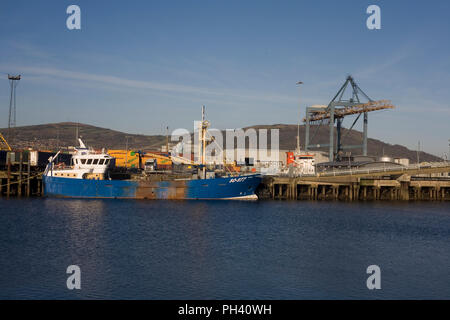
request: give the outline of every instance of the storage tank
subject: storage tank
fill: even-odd
[[[404,166],[409,166],[410,162],[411,161],[407,158],[395,158],[394,160],[395,162],[400,164]]]

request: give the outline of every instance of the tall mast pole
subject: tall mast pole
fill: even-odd
[[[75,134],[76,134],[75,141],[75,145],[76,147],[79,143],[79,124],[77,121],[76,125],[76,129]]]
[[[448,143],[448,148],[447,161],[450,161],[450,138],[448,141],[449,145]]]
[[[207,178],[206,177],[206,134],[207,126],[205,120],[205,107],[203,104],[202,109],[202,157],[203,175],[203,179]]]
[[[297,131],[297,146],[296,153],[299,154],[300,152],[300,131],[301,107],[301,94],[300,85],[304,83],[301,81],[299,81],[296,83],[299,87],[299,115]]]
[[[21,75],[14,76],[8,74],[8,79],[10,83],[11,90],[10,95],[10,104],[9,108],[8,127],[7,140],[11,142],[11,129],[12,127],[16,127],[16,93],[17,81],[21,80]]]
[[[169,128],[167,125],[166,130],[166,150],[169,155]]]
[[[131,137],[129,136],[124,137],[126,138],[126,148],[125,163],[125,168],[127,168],[128,164],[128,139]]]
[[[419,166],[419,170],[420,168],[420,161],[419,157],[420,151],[420,141],[418,141],[417,157],[417,163]]]

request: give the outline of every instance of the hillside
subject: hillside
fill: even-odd
[[[368,138],[368,155],[376,156],[380,156],[384,155],[394,157],[407,158],[414,163],[417,161],[417,150],[411,150],[402,145],[386,143],[376,139]],[[257,129],[264,128],[269,130],[275,128],[280,129],[279,135],[280,143],[280,149],[294,150],[296,146],[297,125],[274,124],[276,125],[261,125],[253,126],[251,127]],[[310,133],[310,144],[324,144],[329,142],[329,132],[327,126],[321,126],[318,130],[314,138],[313,137],[316,130],[316,126],[311,126]],[[342,137],[344,145],[357,145],[362,144],[363,137],[362,132],[354,130],[349,131],[348,129],[342,127]],[[442,159],[434,155],[424,152],[419,152],[420,161],[442,161]],[[300,137],[301,147],[303,150],[305,143],[305,126],[300,126]],[[352,153],[358,155],[362,154],[362,149],[352,149]],[[328,148],[321,149],[314,149],[328,152]],[[335,131],[335,138],[336,136],[336,129]]]
[[[95,148],[118,149],[125,149],[128,136],[128,145],[129,149],[137,148],[142,149],[156,149],[165,143],[167,137],[158,135],[147,136],[147,135],[130,134],[110,129],[93,126],[85,124],[80,124],[69,122],[55,123],[49,124],[18,127],[11,131],[11,137],[8,141],[13,148],[26,148],[30,147],[41,150],[51,150],[56,149],[60,146],[79,146],[76,141],[77,127],[79,135],[87,145]],[[7,138],[7,129],[0,129],[0,132]]]
[[[35,149],[46,150],[53,150],[58,148],[58,146],[74,146],[77,129],[86,144],[95,148],[122,149],[126,149],[126,137],[128,137],[128,149],[156,150],[166,143],[166,137],[161,135],[148,135],[130,134],[110,129],[83,124],[65,122],[49,124],[18,127],[11,131],[10,144],[15,148],[26,148],[31,147]],[[369,155],[379,156],[384,155],[395,157],[409,158],[414,163],[417,158],[417,152],[400,145],[394,145],[383,142],[379,140],[368,138],[368,151]],[[294,150],[296,145],[297,125],[274,124],[276,125],[260,125],[249,127],[256,129],[273,129],[278,128],[280,137],[280,149],[287,150]],[[343,140],[345,144],[361,144],[362,138],[362,133],[354,130],[348,132],[348,130],[343,128]],[[328,139],[328,133],[327,128],[321,127],[312,141],[314,144],[321,143],[327,143]],[[433,155],[421,151],[419,155],[421,161],[440,161],[441,159]],[[300,130],[301,142],[301,147],[304,148],[305,127],[301,126]],[[0,132],[7,136],[7,129],[0,129]],[[361,150],[353,150],[353,154],[361,154]],[[313,135],[315,129],[313,126],[311,136]]]

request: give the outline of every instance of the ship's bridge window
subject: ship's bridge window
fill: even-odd
[[[91,165],[92,163],[92,159],[88,159],[87,161],[87,165]]]
[[[97,165],[98,164],[98,160],[100,159],[94,159],[93,161],[93,165]]]
[[[103,165],[105,160],[106,159],[100,159],[99,161],[99,165]]]
[[[79,159],[81,160],[81,164],[86,164],[86,159]]]
[[[106,159],[105,161],[105,165],[108,165],[110,161],[110,159]]]

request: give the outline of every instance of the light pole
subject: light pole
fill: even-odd
[[[420,141],[418,141],[418,145],[417,156],[417,163],[419,170],[420,168],[420,161],[419,157],[420,151]]]
[[[299,115],[297,133],[297,154],[301,153],[300,152],[300,130],[301,112],[301,94],[300,85],[304,83],[302,81],[298,81],[296,84],[299,88]]]
[[[448,146],[449,150],[448,151],[447,157],[447,161],[450,161],[450,139],[448,139],[448,144],[449,142]]]
[[[126,138],[126,149],[125,162],[125,166],[127,169],[128,161],[128,139],[131,137],[129,136],[124,137]]]
[[[10,89],[11,87],[10,95],[9,116],[8,121],[8,125],[7,140],[11,143],[12,138],[11,135],[11,130],[16,127],[16,88],[19,80],[21,80],[21,75],[13,76],[15,75],[9,75],[8,73],[8,79],[10,83]]]
[[[167,125],[166,130],[166,151],[168,154],[169,156],[169,128]]]

